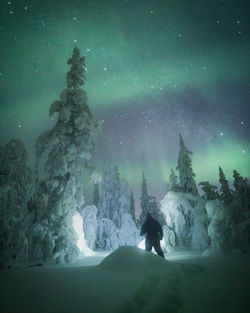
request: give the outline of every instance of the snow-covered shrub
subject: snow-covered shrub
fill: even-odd
[[[177,245],[176,242],[176,235],[174,231],[167,225],[165,225],[161,228],[163,228],[163,243],[162,248],[167,251],[163,251],[166,252],[167,252],[171,250],[171,248],[175,247]]]
[[[208,234],[211,239],[211,251],[206,251],[206,255],[217,254],[230,253],[234,253],[234,251],[238,251],[245,252],[249,251],[250,217],[246,212],[243,218],[239,219],[241,208],[235,204],[227,205],[221,200],[217,199],[216,200],[208,201],[206,204],[206,208],[210,223],[209,222],[208,229]]]
[[[166,219],[166,223],[167,227],[165,227],[164,239],[167,245],[183,246],[197,250],[202,250],[206,249],[209,245],[209,240],[206,229],[208,221],[205,209],[205,201],[198,196],[193,196],[192,194],[169,191],[161,202],[161,210],[164,214]]]
[[[96,247],[101,249],[108,250],[114,250],[118,248],[119,246],[118,230],[115,224],[112,220],[105,218],[103,218],[98,220],[97,234],[96,243]]]
[[[131,215],[127,213],[122,216],[122,224],[120,229],[118,230],[119,246],[123,246],[128,245],[133,246],[137,246],[140,240],[139,231]]]
[[[211,240],[211,244],[210,249],[211,247],[212,254],[225,253],[229,253],[233,243],[233,222],[229,212],[228,207],[224,205],[220,199],[217,199],[206,202],[206,209],[208,216],[210,222],[208,226],[208,234]],[[209,254],[207,250],[206,254]]]
[[[194,201],[194,205],[191,212],[192,212],[194,223],[194,229],[193,227],[191,246],[192,250],[200,251],[204,251],[206,249],[210,246],[210,240],[208,234],[208,217],[206,213],[205,206],[205,201],[201,198],[199,197],[195,197]]]

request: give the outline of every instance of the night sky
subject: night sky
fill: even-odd
[[[103,121],[103,129],[97,143],[97,152],[92,161],[99,169],[105,160],[119,165],[121,173],[138,195],[143,170],[147,178],[149,193],[161,199],[164,195],[171,167],[175,168],[179,149],[178,134],[182,134],[186,145],[193,153],[193,166],[197,182],[208,180],[213,183],[218,181],[218,165],[222,166],[227,178],[231,179],[233,169],[237,169],[243,176],[250,177],[250,139],[249,135],[250,97],[249,58],[250,54],[249,9],[248,1],[158,0],[115,0],[73,1],[57,0],[17,1],[0,1],[0,144],[4,143],[13,138],[23,139],[32,159],[33,145],[39,134],[55,123],[48,115],[50,105],[66,86],[67,59],[71,56],[73,48],[77,46],[86,57],[87,77],[85,88],[88,95],[88,103],[95,117]]]

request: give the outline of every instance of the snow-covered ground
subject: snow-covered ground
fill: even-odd
[[[250,255],[239,255],[204,257],[199,254],[180,249],[166,255],[167,262],[157,256],[134,247],[122,247],[109,255],[99,252],[70,265],[45,266],[10,270],[0,273],[0,313],[15,312],[21,313],[38,312],[55,313],[71,312],[78,313],[134,313],[141,312],[168,313],[173,312],[194,313],[198,312],[207,313],[248,313],[250,306]]]

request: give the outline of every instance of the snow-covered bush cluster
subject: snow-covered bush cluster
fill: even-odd
[[[166,246],[183,246],[188,247],[194,250],[203,251],[205,250],[204,255],[224,253],[231,253],[235,251],[239,251],[244,252],[250,249],[250,188],[246,178],[241,177],[235,169],[233,173],[235,191],[230,189],[229,184],[221,167],[219,165],[219,176],[220,190],[218,191],[218,187],[211,184],[207,181],[199,183],[204,194],[199,196],[194,178],[195,176],[192,169],[192,164],[190,156],[192,153],[185,146],[182,138],[180,134],[180,149],[177,168],[179,172],[179,181],[172,168],[171,172],[169,185],[170,190],[161,202],[161,210],[164,214],[166,219],[166,225],[164,228],[164,238]]]
[[[128,188],[125,180],[121,179],[117,165],[113,168],[105,167],[102,180],[100,184],[100,200],[98,205],[97,220],[96,247],[107,250],[114,250],[120,246],[129,245],[137,245],[139,242],[139,231],[135,222],[135,217],[130,214],[130,200],[128,194]]]
[[[164,228],[164,239],[167,246],[183,246],[191,248],[194,250],[202,251],[209,247],[209,238],[207,232],[208,218],[205,209],[205,201],[198,196],[194,196],[190,194],[170,191],[167,194],[161,202],[161,210],[164,214],[166,218],[166,225]]]

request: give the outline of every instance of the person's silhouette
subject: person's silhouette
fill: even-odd
[[[164,258],[164,254],[162,250],[160,245],[160,241],[163,237],[163,230],[161,226],[158,221],[155,220],[149,212],[146,219],[141,228],[140,236],[141,234],[141,236],[145,234],[146,234],[146,237],[145,250],[151,252],[152,248],[153,246],[158,255]]]

